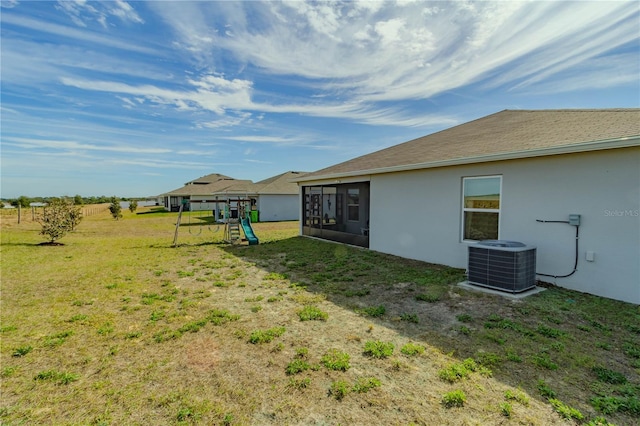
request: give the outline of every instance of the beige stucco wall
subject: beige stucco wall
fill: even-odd
[[[502,205],[500,219],[500,239],[519,241],[537,246],[537,272],[562,276],[572,271],[575,257],[575,227],[565,224],[539,223],[535,220],[568,220],[569,214],[582,214],[579,244],[579,260],[577,272],[569,278],[540,278],[560,286],[606,297],[640,304],[640,146],[602,151],[433,169],[371,176],[370,248],[385,253],[463,268],[467,266],[468,243],[461,241],[461,193],[463,176],[502,175]],[[586,252],[594,252],[594,262],[586,261]]]

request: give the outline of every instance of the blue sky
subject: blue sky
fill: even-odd
[[[291,170],[312,171],[505,109],[603,108],[640,106],[640,2],[627,2],[384,2],[364,1],[342,2],[174,2],[2,1],[1,16],[1,197],[79,195],[151,196],[176,189],[185,182],[210,173],[221,173],[240,179],[261,180]]]

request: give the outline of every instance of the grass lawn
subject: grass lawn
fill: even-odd
[[[131,424],[300,425],[423,425],[552,424],[631,425],[640,423],[640,307],[554,287],[518,302],[461,288],[455,284],[465,279],[463,271],[297,236],[297,222],[253,224],[260,246],[230,246],[222,243],[223,229],[182,222],[178,247],[172,247],[176,213],[133,214],[126,211],[122,220],[114,221],[107,212],[85,217],[77,229],[60,240],[64,246],[43,246],[38,223],[3,220],[1,229],[0,424],[113,425]]]

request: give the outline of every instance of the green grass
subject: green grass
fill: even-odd
[[[467,397],[464,391],[460,390],[456,390],[445,393],[443,396],[441,402],[446,408],[459,407],[463,407],[467,400]]]
[[[328,314],[317,307],[312,305],[307,305],[302,308],[298,313],[298,315],[301,321],[308,321],[313,320],[326,321],[328,318]]]
[[[530,424],[637,424],[640,420],[640,311],[637,306],[553,287],[512,304],[499,297],[464,291],[456,286],[465,271],[297,236],[297,223],[255,223],[260,246],[228,246],[222,242],[223,234],[205,229],[199,237],[181,227],[177,248],[172,246],[176,213],[131,214],[125,210],[123,219],[115,221],[107,214],[88,217],[56,247],[40,246],[37,224],[1,222],[2,308],[0,312],[2,399],[0,403],[0,423],[5,424],[326,424]],[[313,320],[300,320],[303,310]]]
[[[256,330],[252,332],[249,338],[249,342],[253,344],[270,343],[274,339],[281,336],[286,331],[284,327],[275,327],[265,330]]]
[[[349,362],[350,360],[350,355],[337,349],[331,349],[322,356],[321,362],[326,368],[330,370],[345,371],[351,367]]]
[[[365,344],[363,353],[368,356],[374,358],[386,358],[392,355],[394,351],[395,346],[392,342],[374,341],[367,341]]]

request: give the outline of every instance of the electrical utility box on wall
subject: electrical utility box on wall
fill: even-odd
[[[472,284],[513,293],[523,292],[536,286],[536,247],[523,244],[519,242],[499,240],[485,240],[469,246],[468,271],[468,282]]]
[[[569,225],[574,226],[580,226],[581,216],[580,214],[570,214],[569,217]]]

